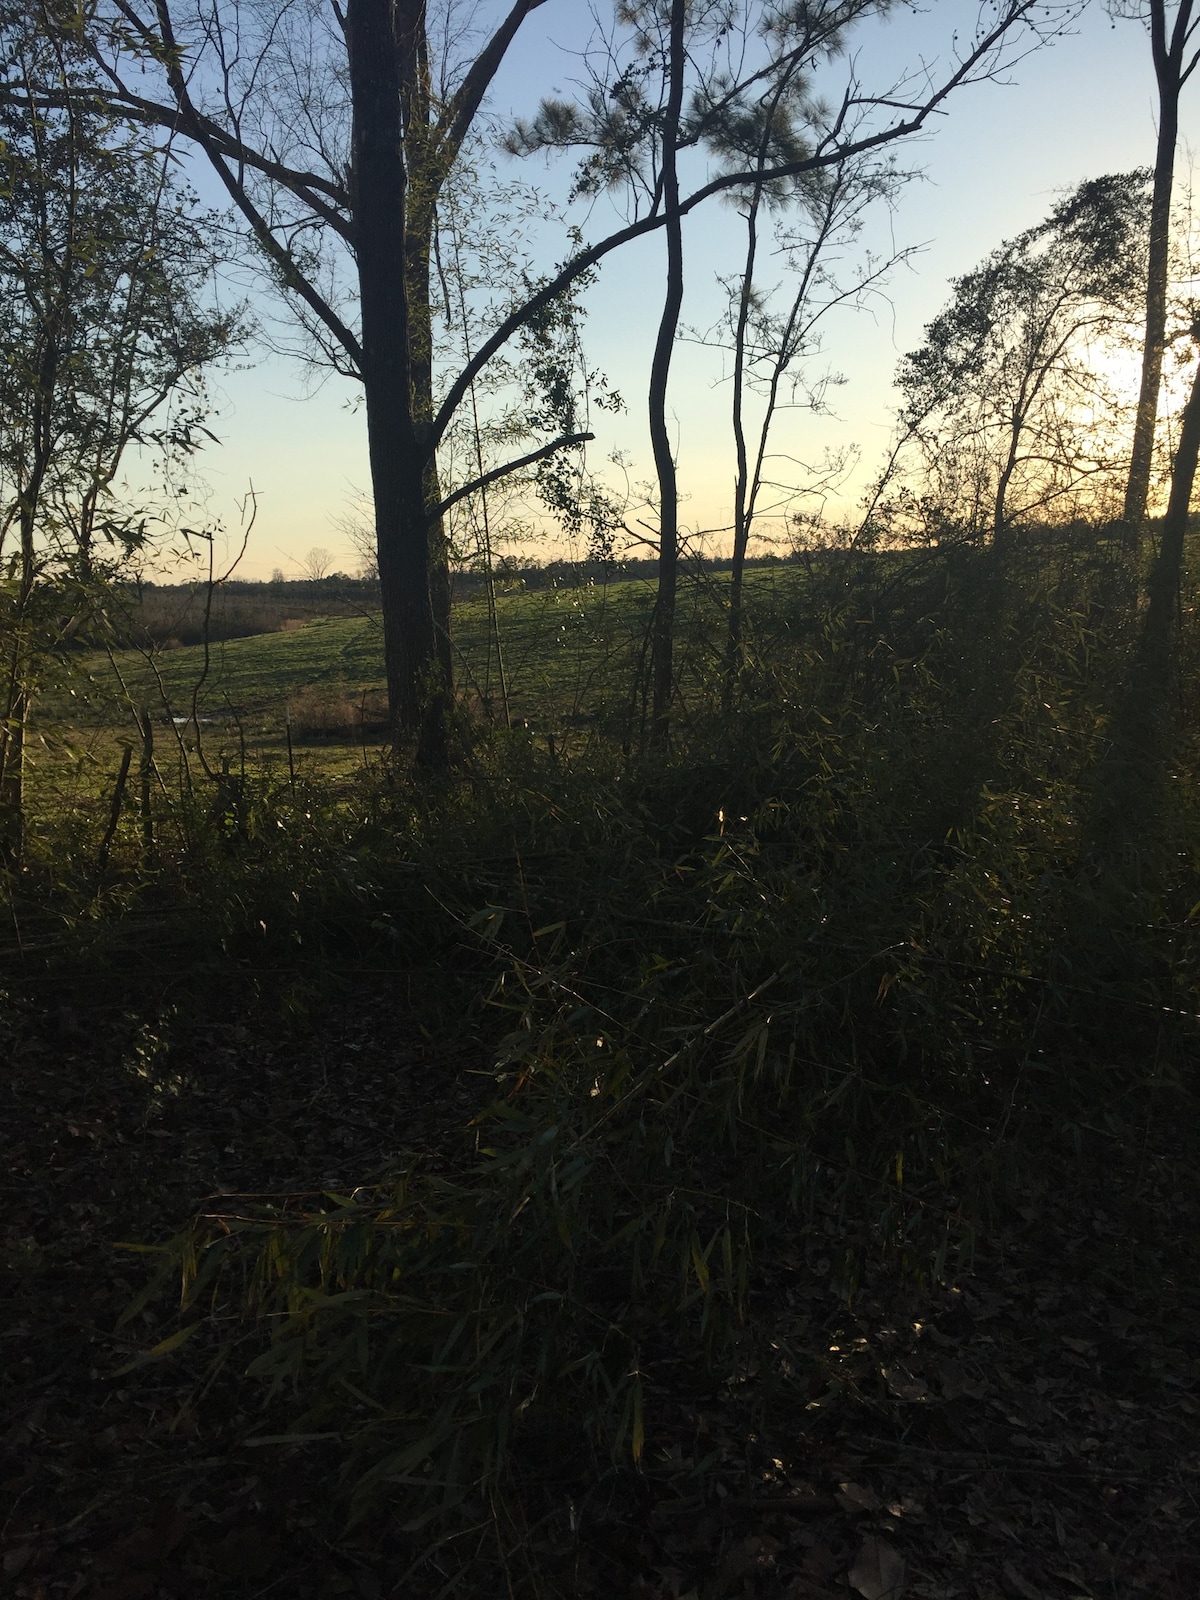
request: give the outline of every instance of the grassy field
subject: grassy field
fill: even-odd
[[[60,676],[43,690],[38,714],[43,727],[128,727],[133,707],[148,706],[154,715],[190,716],[194,694],[200,714],[213,719],[239,717],[257,732],[279,731],[290,703],[307,694],[342,695],[349,705],[383,690],[380,618],[373,614],[318,618],[280,631],[213,643],[207,653],[201,645],[108,654],[88,652],[63,659]],[[625,714],[632,696],[653,597],[653,585],[644,581],[499,594],[495,630],[490,629],[486,601],[476,596],[455,608],[455,643],[460,689],[477,707],[502,717],[502,673],[512,718],[550,726],[557,719]],[[679,650],[684,703],[710,680],[723,643],[725,577],[681,585]],[[781,567],[747,574],[747,606],[767,626],[793,608],[805,581],[801,568]]]
[[[150,650],[82,651],[58,658],[39,695],[29,756],[28,790],[34,812],[89,814],[107,803],[126,748],[143,749],[138,714],[147,710],[154,726],[156,771],[165,792],[189,789],[188,764],[204,769],[337,778],[375,763],[386,739],[386,704],[379,614],[325,616],[250,637]],[[498,594],[494,626],[484,596],[474,596],[456,606],[454,643],[459,697],[476,726],[522,727],[544,748],[559,752],[636,747],[645,729],[646,640],[654,587],[646,579]],[[872,693],[935,644],[944,589],[955,566],[955,559],[910,553],[751,569],[746,575],[747,703],[803,704],[839,696],[850,681]],[[704,731],[717,709],[726,620],[726,575],[701,572],[681,582],[677,613],[675,726],[682,739]]]
[[[386,733],[381,629],[378,614],[319,618],[277,633],[153,651],[83,652],[61,658],[39,697],[29,785],[36,806],[90,804],[107,784],[126,744],[141,745],[137,713],[148,710],[156,728],[156,757],[160,766],[200,750],[212,766],[249,761],[275,765],[286,758],[290,734],[292,765],[332,775],[359,764],[381,745]],[[627,736],[643,714],[643,651],[654,590],[645,580],[608,585],[500,594],[493,629],[484,598],[473,598],[456,608],[455,648],[460,695],[472,714],[496,725],[516,724],[555,741],[578,744],[594,734]],[[681,715],[711,702],[724,628],[723,591],[704,579],[684,586],[680,601],[679,698]],[[803,578],[795,568],[751,573],[747,595],[765,623],[794,607]]]
[[[27,791],[35,813],[78,816],[82,825],[107,805],[126,747],[142,751],[138,714],[147,710],[153,723],[155,768],[163,791],[177,794],[189,785],[188,768],[254,770],[289,781],[296,775],[337,779],[376,761],[386,737],[386,699],[379,614],[323,617],[273,633],[159,650],[85,651],[60,658],[39,699],[28,759]],[[457,677],[463,703],[485,723],[522,725],[561,742],[625,730],[635,714],[638,668],[653,589],[643,581],[607,586],[500,594],[494,630],[483,598],[472,598],[455,609]],[[719,603],[708,589],[692,588],[683,603],[682,694],[696,696],[709,637],[719,635]]]
[[[154,714],[190,715],[194,694],[201,714],[210,718],[238,716],[258,731],[281,730],[289,702],[307,693],[341,694],[350,702],[383,689],[382,640],[378,614],[321,618],[288,630],[214,643],[207,653],[198,645],[147,652],[128,650],[108,655],[91,652],[65,660],[61,677],[41,696],[40,719],[45,726],[118,727],[129,725],[131,706],[149,706]],[[649,585],[625,582],[606,590],[558,590],[498,597],[500,642],[514,716],[544,711],[548,691],[556,709],[585,703],[600,692],[594,673],[601,666],[608,675],[616,658],[629,653],[639,639],[650,604]],[[480,700],[500,700],[494,644],[489,650],[486,605],[477,598],[457,608],[455,644],[464,691]],[[570,654],[570,671],[564,674],[561,662]]]

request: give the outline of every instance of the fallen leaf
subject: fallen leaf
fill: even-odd
[[[136,1600],[145,1600],[158,1586],[158,1579],[153,1573],[136,1569],[129,1569],[110,1580],[104,1591],[106,1600]]]
[[[163,1502],[159,1507],[154,1517],[153,1532],[159,1544],[160,1559],[164,1559],[171,1554],[189,1530],[189,1519],[180,1509],[169,1502]]]
[[[264,1579],[277,1565],[280,1557],[279,1545],[264,1530],[254,1526],[244,1525],[230,1530],[211,1551],[211,1562],[221,1571],[232,1574],[247,1574],[254,1580]]]
[[[985,1391],[982,1386],[970,1378],[961,1364],[952,1360],[945,1360],[940,1363],[940,1373],[942,1393],[945,1399],[952,1401],[962,1397],[980,1399],[984,1397]]]
[[[6,1551],[3,1558],[3,1571],[6,1578],[14,1579],[22,1572],[32,1556],[32,1548],[28,1545],[21,1545]]]
[[[852,1512],[873,1512],[879,1509],[881,1503],[878,1497],[872,1489],[852,1482],[839,1483],[835,1497],[843,1509]]]
[[[848,1575],[850,1585],[866,1600],[898,1600],[902,1592],[905,1566],[904,1560],[897,1551],[884,1540],[868,1535],[863,1541],[855,1561]]]
[[[1079,1595],[1084,1595],[1089,1587],[1079,1570],[1074,1567],[1047,1567],[1045,1569],[1049,1576],[1057,1578],[1070,1587]]]
[[[924,1508],[923,1504],[910,1496],[904,1495],[897,1500],[889,1503],[886,1508],[889,1514],[898,1518],[906,1517],[915,1520],[924,1520]]]
[[[894,1398],[911,1402],[927,1401],[930,1397],[929,1390],[923,1380],[901,1370],[883,1368],[882,1372],[889,1394]]]

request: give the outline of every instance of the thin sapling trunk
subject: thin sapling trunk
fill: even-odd
[[[673,653],[679,550],[677,474],[665,414],[671,359],[683,301],[683,258],[682,223],[679,211],[678,145],[684,83],[684,44],[685,0],[671,0],[669,84],[663,134],[662,203],[666,218],[667,271],[665,299],[652,363],[648,399],[650,432],[659,494],[660,524],[657,592],[651,630],[651,675],[652,695],[651,744],[656,749],[665,749],[669,738],[670,710],[674,678]]]

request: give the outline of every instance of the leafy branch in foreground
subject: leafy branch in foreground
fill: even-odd
[[[72,37],[44,29],[23,7],[0,9],[0,398],[0,558],[3,562],[4,659],[0,669],[0,853],[12,861],[21,853],[26,726],[47,660],[105,610],[109,584],[152,539],[159,519],[148,507],[130,506],[116,482],[131,447],[159,460],[168,523],[192,454],[211,438],[203,376],[243,335],[243,315],[216,305],[212,282],[215,260],[204,216],[173,174],[173,154],[80,94],[57,99],[57,90],[83,69]]]

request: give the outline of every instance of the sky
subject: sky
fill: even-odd
[[[946,301],[950,283],[1007,238],[1043,219],[1059,194],[1089,177],[1151,164],[1154,152],[1155,98],[1148,37],[1138,21],[1111,21],[1103,4],[1092,0],[1066,37],[1025,57],[998,82],[968,86],[954,96],[929,133],[894,147],[900,164],[920,174],[904,185],[891,214],[881,209],[863,240],[878,252],[913,251],[866,309],[838,311],[828,321],[819,365],[845,380],[827,393],[828,415],[792,410],[780,418],[774,440],[779,478],[802,485],[828,450],[858,463],[820,507],[831,519],[851,519],[887,448],[898,403],[892,380],[899,356],[920,344],[923,328]],[[253,486],[257,515],[238,577],[300,576],[311,548],[328,550],[335,568],[353,572],[360,562],[343,528],[347,518],[361,514],[368,480],[364,419],[353,385],[333,375],[317,388],[301,366],[254,346],[213,382],[220,444],[205,454],[206,512],[235,541],[247,488]],[[637,487],[651,472],[645,405],[646,382],[661,303],[663,243],[657,235],[609,258],[586,299],[586,356],[627,399],[624,414],[597,413],[588,461],[618,487],[632,486],[631,514],[637,515]],[[668,403],[678,459],[682,522],[689,531],[721,529],[731,521],[733,463],[725,357],[686,338],[677,344]],[[586,8],[577,0],[550,0],[530,17],[489,104],[498,121],[532,109],[543,93],[570,92]],[[856,67],[865,83],[894,77],[902,66],[941,56],[956,25],[970,27],[978,8],[958,0],[931,0],[921,12],[899,11],[888,24],[873,23],[856,39]],[[740,223],[730,206],[715,203],[687,220],[683,324],[692,330],[712,326],[722,304],[717,275],[735,270],[741,246]],[[1200,85],[1191,85],[1182,108],[1177,190],[1187,175],[1191,147],[1200,139]],[[564,194],[564,171],[542,160],[501,158],[501,172]],[[584,222],[586,238],[609,232],[615,220],[605,200]],[[532,246],[562,256],[561,234]],[[845,62],[831,67],[831,88],[845,71]],[[728,537],[717,532],[707,542],[716,551]]]

